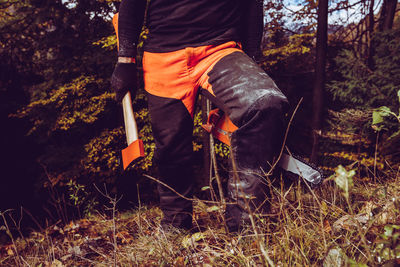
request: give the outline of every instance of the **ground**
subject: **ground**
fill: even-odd
[[[210,203],[195,199],[194,224],[200,226],[191,232],[176,230],[165,231],[158,227],[162,214],[158,207],[140,206],[134,210],[122,212],[113,209],[112,199],[108,209],[62,226],[58,224],[50,226],[41,232],[33,232],[27,237],[12,236],[12,242],[0,248],[0,266],[227,266],[264,266],[268,265],[283,266],[350,266],[367,266],[380,265],[384,262],[390,261],[395,263],[400,253],[400,196],[399,173],[391,172],[392,177],[384,180],[362,179],[349,168],[342,168],[318,187],[312,188],[299,180],[291,183],[282,183],[278,180],[271,186],[270,213],[264,217],[253,213],[253,222],[239,233],[226,233],[221,206],[217,203]],[[346,182],[347,188],[337,183],[338,179]],[[16,226],[8,225],[9,229]]]

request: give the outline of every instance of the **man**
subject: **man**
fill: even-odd
[[[273,159],[280,147],[284,128],[283,117],[288,105],[286,98],[271,79],[253,60],[260,52],[260,44],[263,27],[263,5],[261,0],[151,0],[148,7],[146,24],[149,30],[149,34],[144,46],[143,69],[145,88],[148,94],[148,104],[156,147],[155,163],[158,167],[160,180],[167,184],[186,197],[191,199],[193,188],[193,175],[192,171],[193,159],[192,146],[193,116],[195,100],[199,92],[214,100],[224,111],[238,128],[232,135],[231,141],[232,153],[237,173],[232,174],[228,182],[229,201],[237,204],[227,206],[226,215],[228,228],[232,231],[237,231],[248,217],[249,209],[256,210],[265,202],[266,194],[263,172],[271,166]],[[119,58],[112,77],[112,84],[119,102],[127,91],[136,89],[136,46],[143,23],[146,4],[146,0],[123,0],[119,9]],[[190,228],[192,224],[192,203],[159,184],[160,205],[163,212],[162,225],[183,228]]]

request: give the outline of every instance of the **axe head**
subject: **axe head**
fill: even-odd
[[[144,157],[144,148],[142,140],[138,139],[134,141],[129,145],[129,146],[122,150],[122,155],[123,169],[126,170],[129,165],[135,160],[139,158]]]

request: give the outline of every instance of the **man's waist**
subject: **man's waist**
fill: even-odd
[[[219,34],[209,34],[205,33],[201,34],[196,34],[192,36],[188,33],[165,34],[155,33],[149,35],[145,42],[144,51],[156,53],[170,52],[186,48],[187,47],[196,47],[208,45],[217,45],[231,41],[236,41],[240,42],[236,29],[229,29]]]

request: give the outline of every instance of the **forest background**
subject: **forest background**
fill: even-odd
[[[109,81],[116,59],[116,40],[111,22],[112,15],[117,11],[119,1],[101,0],[83,1],[79,0],[33,1],[1,0],[0,5],[0,114],[1,135],[0,211],[20,216],[23,231],[56,223],[67,224],[71,221],[89,216],[101,208],[109,199],[102,193],[122,197],[118,204],[119,209],[133,208],[141,201],[151,204],[157,201],[155,183],[143,175],[156,175],[152,160],[154,148],[143,85],[134,102],[135,113],[140,130],[139,134],[145,145],[146,157],[123,172],[120,165],[120,152],[125,143],[121,106],[115,102]],[[289,98],[293,112],[300,102],[289,132],[288,145],[293,152],[307,157],[320,166],[328,176],[337,172],[339,165],[347,166],[347,170],[356,170],[359,181],[383,182],[390,178],[398,178],[400,151],[400,26],[398,1],[389,0],[321,0],[275,1],[265,0],[264,4],[266,21],[262,45],[263,55],[260,64]],[[193,146],[199,163],[196,167],[198,189],[208,185],[209,148],[204,140],[209,140],[200,126],[204,118],[199,105],[196,116]],[[215,148],[223,179],[229,148],[217,142]],[[198,195],[207,198],[207,194],[199,189]],[[142,42],[146,37],[145,27],[142,34]],[[5,233],[1,240],[7,242],[8,238]]]

